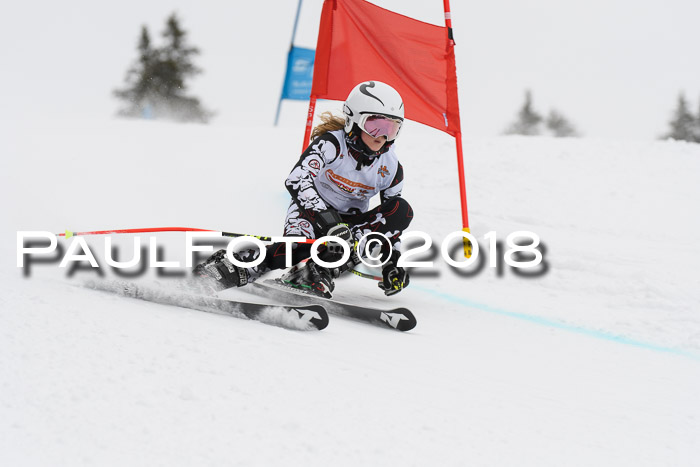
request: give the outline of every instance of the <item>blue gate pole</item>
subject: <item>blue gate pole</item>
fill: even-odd
[[[287,61],[287,69],[289,66],[289,58],[291,54],[293,48],[300,12],[302,5],[302,0],[299,0],[296,14],[294,23],[288,56]],[[280,114],[284,91],[286,83],[287,73],[286,69],[282,89],[278,103],[274,125],[277,126]]]

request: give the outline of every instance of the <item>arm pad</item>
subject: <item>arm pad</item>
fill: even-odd
[[[328,209],[326,210],[320,211],[316,214],[315,218],[315,222],[316,226],[324,235],[328,232],[329,228],[341,223],[344,223],[340,215],[336,210],[332,209]]]

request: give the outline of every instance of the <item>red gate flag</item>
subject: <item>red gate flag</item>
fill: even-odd
[[[308,144],[313,122],[316,99],[344,100],[357,83],[372,80],[382,81],[394,87],[403,98],[406,118],[446,132],[455,137],[462,216],[464,252],[466,257],[471,257],[472,249],[468,220],[454,49],[449,0],[444,0],[445,27],[428,24],[387,10],[362,0],[325,0],[321,17],[304,145]]]
[[[454,48],[454,43],[448,35],[448,28],[425,23],[387,10],[362,0],[325,0],[322,13],[318,38],[311,95],[321,99],[344,100],[355,85],[363,81],[374,80],[385,82],[395,88],[404,99],[405,117],[456,136],[460,132],[460,128]]]

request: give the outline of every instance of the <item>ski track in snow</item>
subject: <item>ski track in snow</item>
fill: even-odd
[[[326,330],[313,333],[296,332],[251,321],[124,298],[72,286],[80,281],[98,278],[96,272],[81,268],[70,278],[56,263],[34,265],[27,280],[15,266],[16,230],[84,230],[173,225],[273,235],[280,231],[287,203],[282,181],[297,158],[298,130],[116,121],[50,122],[14,126],[0,172],[4,265],[0,273],[0,464],[5,465],[514,465],[690,466],[697,464],[697,441],[700,437],[700,317],[700,286],[694,262],[700,251],[694,236],[700,226],[692,204],[699,194],[700,146],[683,143],[506,137],[464,141],[471,228],[487,260],[486,231],[497,231],[499,240],[517,229],[537,232],[546,248],[547,273],[523,278],[506,267],[502,272],[486,266],[472,274],[454,272],[437,254],[434,271],[414,271],[410,288],[393,298],[383,297],[374,282],[351,276],[337,280],[337,298],[366,300],[377,306],[412,308],[419,321],[415,331],[399,333],[334,316]],[[460,228],[453,140],[434,131],[409,123],[396,146],[407,177],[405,195],[416,211],[411,229],[429,232],[437,249],[445,235]],[[158,234],[166,260],[184,262],[184,234]],[[133,251],[132,236],[112,237],[127,257]],[[87,242],[102,263],[104,240],[96,236]],[[252,300],[254,296],[231,289],[220,296]],[[31,189],[19,174],[33,170]],[[169,281],[150,272],[142,280]],[[264,162],[257,145],[267,143]]]

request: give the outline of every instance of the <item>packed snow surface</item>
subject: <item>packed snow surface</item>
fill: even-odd
[[[87,266],[69,273],[56,262],[31,265],[30,272],[16,267],[16,231],[78,231],[161,226],[180,226],[279,236],[289,199],[283,182],[301,150],[301,126],[279,128],[104,120],[39,120],[6,125],[0,148],[0,182],[3,267],[0,275],[0,464],[9,466],[154,465],[271,465],[696,466],[700,433],[700,289],[697,203],[700,198],[700,145],[666,142],[510,137],[464,140],[471,232],[480,240],[480,262],[462,272],[446,264],[439,251],[443,238],[461,227],[454,140],[433,130],[408,123],[396,145],[406,173],[405,196],[416,212],[410,230],[427,232],[433,240],[433,249],[415,258],[434,263],[432,268],[414,269],[409,289],[386,299],[373,281],[351,276],[337,281],[337,297],[385,307],[408,306],[419,319],[415,331],[401,333],[333,316],[327,330],[301,333],[251,321],[134,300],[75,286],[100,274]],[[492,265],[486,233],[493,231],[504,248],[509,233],[529,230],[541,237],[545,263],[531,271]],[[185,262],[183,233],[154,234],[166,261]],[[112,240],[126,258],[133,253],[133,235],[113,235]],[[105,237],[85,237],[93,253],[103,265]],[[170,281],[150,268],[141,280]],[[227,291],[222,297],[257,299],[240,291]],[[106,279],[115,276],[110,267],[101,268]]]

